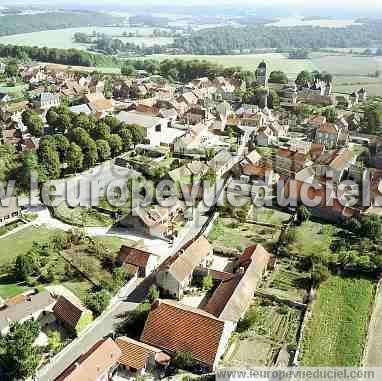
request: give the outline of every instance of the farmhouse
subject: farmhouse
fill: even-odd
[[[157,369],[164,369],[169,365],[171,358],[164,352],[160,349],[136,340],[124,336],[116,339],[116,343],[121,350],[122,354],[118,361],[120,369],[129,371],[134,374],[143,375],[146,371],[151,372]]]
[[[145,277],[151,273],[156,268],[158,256],[150,253],[143,250],[138,249],[134,247],[130,247],[123,245],[120,249],[119,254],[117,258],[117,263],[121,265],[129,274],[136,275],[136,274],[140,277]]]
[[[56,107],[60,105],[60,96],[56,94],[46,92],[42,92],[37,98],[33,100],[33,104],[36,109],[45,110],[47,110],[52,107]]]
[[[183,295],[185,289],[190,285],[195,268],[202,266],[206,266],[212,253],[212,247],[208,241],[203,235],[195,241],[190,243],[182,252],[178,253],[174,256],[168,258],[158,269],[156,275],[156,283],[162,291],[176,298],[180,299]]]
[[[91,322],[93,318],[92,312],[80,304],[68,299],[61,295],[54,306],[53,311],[58,321],[59,321],[69,329],[78,334],[85,328],[87,324]]]
[[[262,245],[258,244],[247,248],[239,259],[237,272],[228,278],[223,279],[208,302],[204,310],[225,321],[231,321],[237,323],[245,314],[253,298],[257,287],[266,269],[271,256]]]
[[[45,326],[55,320],[53,313],[53,308],[56,302],[56,301],[47,290],[34,295],[22,295],[18,299],[17,303],[11,304],[0,310],[0,332],[2,336],[6,335],[9,329],[10,324],[14,322],[23,322],[32,319],[39,322],[41,326]]]
[[[119,365],[118,361],[122,354],[122,353],[118,345],[110,338],[105,340],[101,340],[97,343],[86,353],[82,355],[59,376],[54,381],[105,381],[110,380],[113,375],[116,371]]]
[[[141,337],[143,342],[161,349],[173,356],[177,353],[182,352],[187,352],[191,353],[195,361],[204,367],[205,371],[214,370],[227,347],[229,338],[234,329],[233,323],[229,322],[225,322],[202,310],[184,305],[170,300],[158,300],[153,303]]]
[[[121,222],[122,225],[140,234],[148,235],[154,237],[167,240],[171,238],[173,234],[172,229],[172,223],[176,217],[184,211],[185,207],[184,203],[178,201],[168,207],[156,205],[150,205],[146,207],[139,207],[135,209],[126,217]]]
[[[147,115],[146,114],[133,111],[129,112],[123,111],[116,115],[118,120],[127,124],[135,124],[140,126],[144,128],[145,132],[145,137],[151,146],[159,146],[161,142],[161,137],[166,134],[169,121],[168,119]]]

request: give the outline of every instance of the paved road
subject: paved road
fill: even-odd
[[[120,322],[124,320],[125,315],[136,308],[138,304],[145,300],[148,290],[154,282],[154,273],[143,279],[138,280],[124,288],[114,299],[111,303],[111,307],[98,319],[90,325],[88,329],[82,332],[81,336],[74,341],[54,358],[43,368],[37,374],[36,380],[41,381],[52,381],[57,377],[81,355],[87,351],[98,341],[104,337],[113,333]],[[189,240],[196,236],[200,231],[201,227],[207,222],[208,216],[203,215],[188,223],[187,223],[181,235],[177,238],[169,249],[167,255],[160,257],[162,261],[176,252]]]

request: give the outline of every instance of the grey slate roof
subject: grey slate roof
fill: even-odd
[[[41,311],[53,306],[55,302],[55,300],[48,291],[44,291],[34,295],[30,296],[25,302],[13,305],[0,310],[0,331],[8,327],[10,322],[19,321],[25,319],[39,311]]]

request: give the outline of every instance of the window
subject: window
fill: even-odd
[[[161,125],[159,124],[155,126],[155,131],[157,132],[161,132]]]

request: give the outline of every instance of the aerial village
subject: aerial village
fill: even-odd
[[[202,76],[183,83],[175,83],[147,70],[135,70],[125,76],[78,71],[52,64],[21,65],[3,62],[0,66],[0,76],[19,92],[0,94],[0,132],[1,180],[16,179],[16,193],[0,211],[0,245],[7,251],[0,259],[0,332],[4,342],[13,340],[19,330],[26,330],[33,353],[40,353],[33,364],[34,379],[56,381],[155,379],[207,379],[224,367],[320,365],[336,354],[322,348],[321,337],[343,326],[342,316],[331,315],[332,308],[347,312],[347,304],[359,297],[357,327],[348,328],[357,339],[348,342],[346,365],[380,365],[378,337],[382,328],[382,301],[378,284],[382,265],[381,248],[377,246],[382,228],[380,207],[376,201],[382,188],[382,143],[373,132],[365,133],[370,101],[363,87],[350,94],[336,93],[330,74],[302,72],[293,82],[280,72],[270,72],[265,61],[258,66],[252,84],[235,71],[226,76]],[[71,206],[64,202],[58,206],[22,204],[33,168],[38,171],[41,181],[122,178],[128,184],[132,178],[154,186],[162,180],[170,180],[179,186],[191,187],[205,180],[223,180],[223,203],[209,207],[203,204],[201,189],[193,196],[194,205],[189,207],[179,191],[179,200],[169,208],[155,203],[133,209],[131,203],[116,208],[101,194],[99,207]],[[295,207],[278,205],[275,199],[260,207],[250,202],[236,209],[226,202],[227,195],[249,201],[252,194],[252,185],[263,179],[267,172],[272,170],[271,187],[282,181],[309,189],[310,199],[329,192],[331,203],[305,207],[297,198]],[[339,200],[339,183],[350,179],[362,188],[366,168],[371,179],[369,204],[344,205]],[[331,298],[332,290],[340,290],[344,297]],[[330,186],[325,172],[332,171]]]

